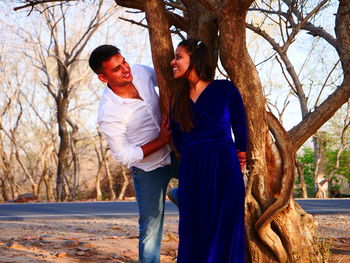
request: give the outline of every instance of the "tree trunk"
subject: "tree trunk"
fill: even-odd
[[[170,99],[175,90],[175,83],[170,63],[174,56],[174,52],[170,33],[169,24],[165,10],[164,3],[162,0],[149,0],[144,3],[145,12],[148,26],[149,26],[149,34],[151,43],[152,59],[156,72],[159,89],[161,100],[161,110],[163,114],[168,114],[169,111]]]
[[[54,191],[53,184],[54,186],[53,180],[54,174],[49,172],[46,178],[45,177],[46,192],[48,201],[54,201],[55,199]]]
[[[78,138],[77,140],[78,132],[78,126],[71,121],[69,119],[69,124],[71,125],[72,129],[71,135],[70,138],[71,148],[71,152],[73,160],[73,167],[74,165],[73,174],[73,180],[72,189],[70,195],[70,200],[75,200],[78,188],[79,182],[79,177],[80,165],[79,156],[77,152],[77,146]]]
[[[292,188],[294,180],[294,154],[291,142],[283,127],[269,116],[269,123],[265,111],[265,100],[260,82],[254,65],[246,49],[245,22],[246,12],[232,9],[228,13],[223,13],[219,19],[219,29],[220,57],[224,67],[233,81],[241,92],[246,108],[249,137],[249,165],[250,176],[248,181],[246,199],[246,228],[248,247],[247,262],[308,262],[311,257],[315,257],[315,262],[323,262],[314,235],[315,225],[311,216],[306,216],[292,199]],[[278,154],[269,136],[268,122],[277,144]],[[235,57],[230,54],[240,54]]]
[[[296,160],[295,163],[297,170],[299,178],[301,192],[302,198],[307,198],[307,192],[305,180],[304,176],[303,169],[300,163]]]
[[[56,100],[57,114],[58,131],[60,139],[59,147],[58,160],[57,172],[56,185],[56,197],[57,201],[62,201],[66,199],[67,195],[65,188],[64,180],[68,175],[68,166],[69,144],[69,134],[67,124],[68,110],[69,102],[68,93],[69,79],[69,75],[65,68],[58,59],[58,76],[60,80],[61,84],[58,95]]]
[[[105,169],[107,176],[108,180],[109,192],[110,192],[109,197],[110,200],[115,200],[116,198],[116,196],[114,186],[114,180],[112,175],[111,174],[109,167],[109,157],[106,153],[104,161]]]
[[[12,196],[9,194],[11,193],[10,188],[7,182],[6,178],[2,178],[0,179],[1,183],[1,190],[2,196],[5,202],[12,199]]]
[[[98,166],[98,170],[96,176],[96,188],[95,186],[96,192],[96,200],[101,201],[102,199],[101,183],[101,179],[103,168],[102,170],[103,166],[103,163],[99,162]]]
[[[97,131],[99,141],[99,145],[98,146],[92,137],[92,141],[94,145],[97,158],[98,162],[98,170],[96,176],[96,198],[98,201],[102,200],[101,181],[103,169],[105,166],[106,153],[107,151],[103,146],[103,136],[100,130],[98,128]]]
[[[54,150],[54,146],[52,145],[48,145],[44,144],[41,153],[39,161],[39,166],[42,171],[42,172],[39,183],[38,184],[37,196],[39,197],[40,191],[41,193],[42,184],[46,185],[45,186],[45,190],[46,200],[49,201],[54,201],[55,197],[53,187],[53,178],[54,174],[51,170],[51,165],[52,159],[55,154],[53,151]]]
[[[11,186],[11,182],[9,179],[10,170],[8,169],[8,165],[5,163],[3,163],[2,176],[1,180],[2,182],[2,195],[5,201],[7,201],[15,198],[13,194],[13,191]]]
[[[2,194],[5,201],[11,200],[16,198],[18,194],[17,195],[16,187],[14,179],[14,177],[12,174],[12,169],[11,164],[13,164],[13,154],[11,149],[9,153],[4,151],[4,142],[1,130],[0,132],[0,165],[2,172],[2,179],[1,177],[2,185]]]
[[[195,38],[200,40],[204,42],[207,46],[211,55],[211,62],[213,73],[215,73],[218,57],[218,23],[217,19],[211,12],[196,1],[188,0],[182,0],[182,1],[186,7],[188,23],[189,27],[187,31],[188,37]]]
[[[15,144],[16,149],[15,154],[17,160],[19,164],[30,183],[31,184],[32,192],[33,195],[37,195],[38,189],[38,185],[35,181],[33,177],[25,166],[22,162],[19,155],[18,146],[15,140],[15,136],[13,136]]]
[[[328,182],[326,182],[327,178],[327,161],[326,152],[327,148],[326,144],[326,139],[322,137],[321,133],[317,135],[319,136],[315,136],[313,137],[314,147],[314,153],[315,159],[314,157],[315,169],[315,185],[316,189],[315,194],[315,198],[327,198],[328,196]]]
[[[123,180],[123,182],[121,190],[118,197],[119,200],[123,200],[125,197],[125,193],[127,188],[129,184],[129,182],[127,174],[127,169],[123,164],[121,167],[121,173]]]

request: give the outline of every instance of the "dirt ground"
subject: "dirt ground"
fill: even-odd
[[[80,218],[64,219],[34,219],[19,221],[0,221],[0,263],[20,262],[27,263],[56,262],[60,263],[93,262],[111,262],[115,263],[130,262],[137,262],[137,239],[138,229],[136,216],[127,218],[116,218],[110,219],[102,218],[84,219]],[[329,263],[350,263],[350,215],[317,215],[315,217],[319,225],[318,230],[318,236],[326,254],[329,254]],[[177,228],[178,216],[166,216],[165,221],[161,253],[161,263],[176,262],[176,252],[178,243]]]

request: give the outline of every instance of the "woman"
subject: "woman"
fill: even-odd
[[[241,97],[237,89],[229,80],[213,80],[213,76],[207,47],[200,41],[193,39],[181,41],[176,50],[175,57],[171,62],[174,78],[182,81],[172,103],[171,116],[171,126],[174,143],[180,154],[179,195],[179,210],[180,216],[179,229],[180,243],[179,241],[178,263],[243,263],[245,258],[244,201],[245,195],[243,177],[238,156],[240,156],[241,166],[245,166],[245,155],[247,148],[247,133],[244,108]],[[231,128],[235,136],[235,143],[231,135]]]

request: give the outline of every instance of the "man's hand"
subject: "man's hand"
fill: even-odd
[[[154,140],[142,146],[141,147],[141,148],[143,152],[143,156],[144,158],[158,150],[162,148],[167,144],[169,143],[171,139],[171,135],[170,124],[168,116],[164,115],[162,117],[160,131],[159,136]]]
[[[243,152],[237,151],[238,158],[239,160],[242,173],[244,173],[244,169],[246,164],[246,152]]]
[[[161,142],[165,145],[169,143],[171,139],[171,134],[169,118],[167,115],[163,115],[162,117],[160,131],[159,138]]]

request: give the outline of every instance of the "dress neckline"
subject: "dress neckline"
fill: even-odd
[[[197,104],[198,101],[202,95],[214,81],[213,79],[202,91],[197,98],[196,101],[194,101],[190,98],[189,97],[190,101],[194,104]]]

